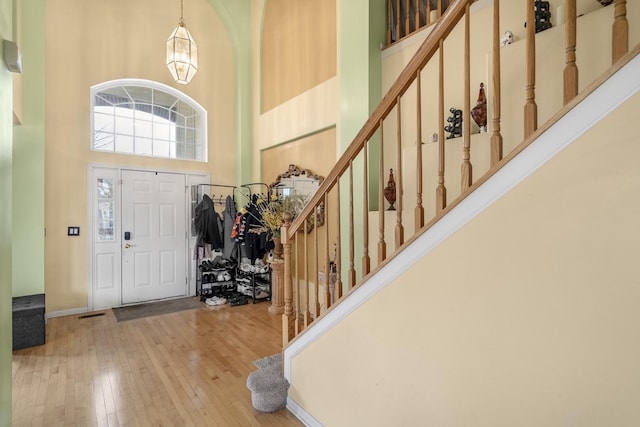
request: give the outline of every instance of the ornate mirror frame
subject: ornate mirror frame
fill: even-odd
[[[305,205],[311,199],[325,178],[314,174],[308,169],[302,169],[293,164],[290,164],[287,171],[279,175],[274,182],[269,185],[270,189],[285,195],[292,194],[299,194],[305,196]],[[315,222],[320,226],[324,225],[325,217],[324,212],[325,208],[323,200],[317,207],[315,211]],[[314,221],[310,218],[306,220],[305,231],[308,234],[314,227]]]

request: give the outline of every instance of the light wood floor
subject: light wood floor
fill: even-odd
[[[117,322],[111,310],[105,311],[103,316],[81,319],[77,315],[48,319],[46,345],[13,352],[13,426],[303,426],[286,408],[270,415],[261,413],[252,408],[250,391],[245,386],[249,372],[258,369],[250,362],[281,351],[281,317],[268,314],[268,302],[235,307],[226,306],[212,307],[204,305],[198,309],[122,322]]]

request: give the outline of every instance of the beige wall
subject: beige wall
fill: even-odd
[[[267,111],[335,76],[336,76],[337,45],[336,20],[336,0],[301,1],[297,0],[269,0],[266,4],[262,26],[261,55],[262,84],[261,89],[262,111]]]
[[[640,249],[640,172],[636,160],[640,154],[637,128],[628,124],[640,119],[640,95],[636,95],[465,226],[292,360],[292,385],[288,394],[324,425],[375,426],[404,425],[473,426],[635,426],[640,417],[638,385],[640,381],[638,327],[640,323],[637,260]]]
[[[253,68],[252,81],[255,94],[262,93],[265,86],[271,83],[277,87],[269,89],[277,93],[288,93],[272,99],[268,112],[262,109],[262,95],[253,99],[253,164],[265,167],[262,161],[262,152],[277,146],[279,151],[285,149],[290,157],[282,162],[298,164],[314,171],[330,170],[338,156],[336,144],[334,139],[334,151],[313,162],[305,161],[305,156],[299,157],[294,147],[298,141],[312,139],[320,132],[327,136],[323,131],[337,126],[339,113],[338,105],[339,84],[334,65],[325,72],[315,76],[314,81],[304,80],[303,84],[294,84],[295,90],[291,92],[292,79],[281,76],[265,78],[264,73],[268,73],[264,61],[263,40],[270,45],[277,42],[281,31],[268,16],[274,11],[264,10],[273,7],[282,7],[284,3],[259,0],[252,0],[252,62],[261,66]],[[321,48],[311,36],[295,40],[296,46],[288,45],[287,55],[281,52],[274,56],[299,73],[307,69],[313,61],[319,61],[326,65],[336,62],[335,42],[333,50],[328,48],[324,41]],[[304,15],[303,19],[310,29],[320,26],[324,32],[336,27],[335,5],[324,1],[315,6],[325,11],[321,23],[308,23],[309,16]],[[260,181],[266,179],[269,184],[275,178],[269,178],[272,172],[255,168],[254,179]],[[294,55],[291,50],[291,49],[303,49],[310,54]],[[335,12],[333,16],[325,12],[331,9]],[[336,131],[331,134],[336,138]]]
[[[179,4],[170,0],[150,0],[95,2],[80,0],[62,0],[46,10],[46,192],[46,288],[48,312],[86,307],[87,303],[87,210],[87,164],[92,163],[121,165],[134,168],[209,172],[214,183],[234,183],[234,55],[224,26],[207,0],[197,0],[185,3],[184,16],[187,27],[199,46],[199,71],[188,86],[174,84],[165,65],[165,42],[177,24],[180,14]],[[89,92],[92,85],[119,78],[140,78],[160,82],[181,90],[202,105],[208,112],[208,163],[177,161],[90,152]],[[67,225],[80,225],[81,238],[66,237]]]
[[[294,164],[303,169],[309,169],[314,174],[324,177],[329,173],[335,161],[335,151],[336,131],[334,127],[315,134],[293,141],[263,150],[261,154],[261,158],[262,182],[269,184],[273,183],[279,175],[287,171],[290,164]]]

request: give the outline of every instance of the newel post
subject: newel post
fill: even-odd
[[[282,316],[283,336],[283,347],[287,345],[295,336],[295,317],[292,303],[293,297],[291,270],[291,243],[288,231],[290,227],[292,218],[292,214],[286,211],[283,215],[284,224],[281,229],[281,240],[283,247],[284,271],[284,312]]]

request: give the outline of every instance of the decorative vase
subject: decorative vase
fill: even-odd
[[[478,126],[479,126],[480,132],[487,132],[487,111],[486,98],[484,90],[484,84],[480,83],[479,93],[476,106],[470,112],[473,119]]]
[[[273,256],[274,259],[282,260],[283,250],[283,246],[281,242],[281,238],[279,237],[273,237],[272,239],[274,243]]]
[[[384,195],[387,200],[391,206],[387,209],[391,211],[395,210],[394,204],[396,200],[396,186],[393,174],[393,169],[390,169],[390,172],[387,185],[384,189]]]

